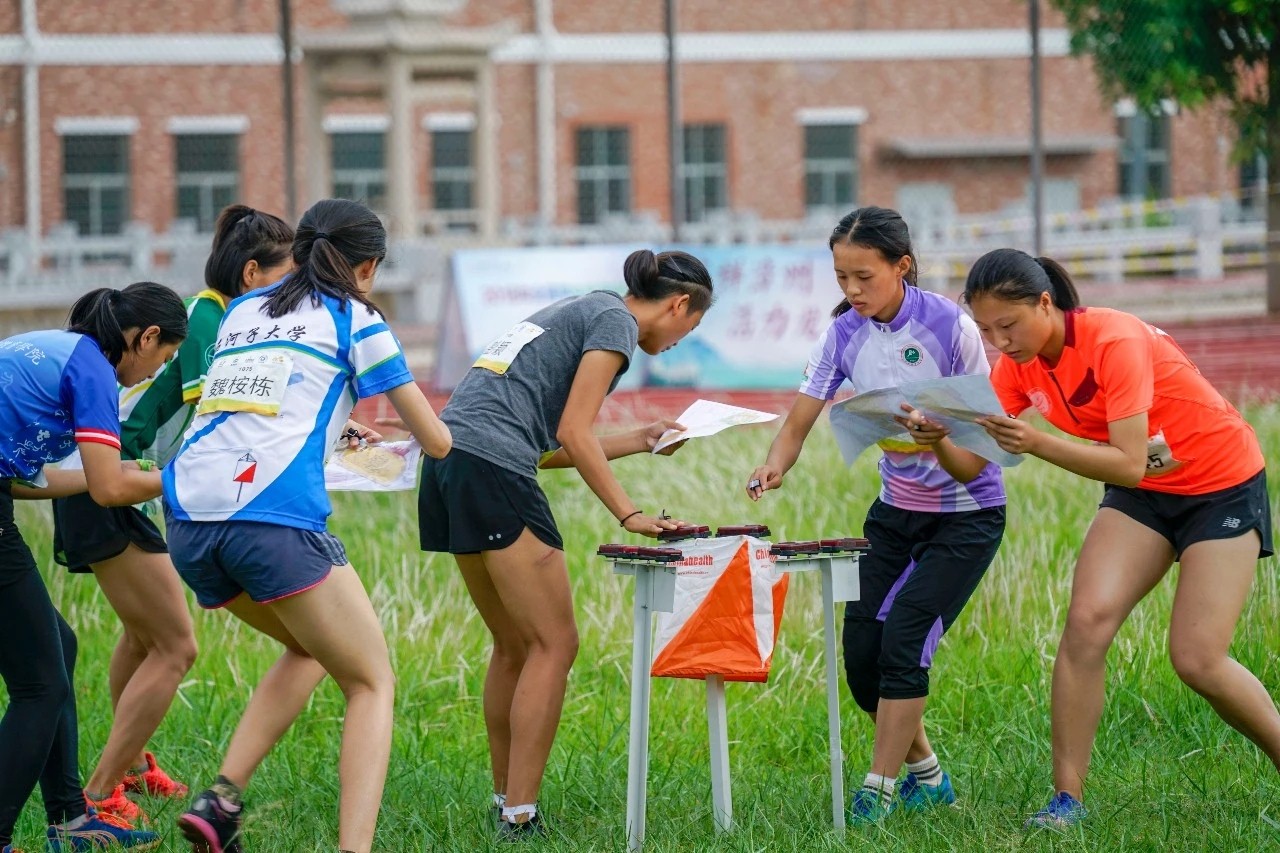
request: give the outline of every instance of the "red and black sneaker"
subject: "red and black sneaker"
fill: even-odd
[[[193,853],[243,853],[239,839],[244,808],[230,809],[213,790],[207,789],[196,797],[191,807],[177,820],[178,826],[192,846]]]

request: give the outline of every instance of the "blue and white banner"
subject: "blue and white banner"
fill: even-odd
[[[765,246],[726,246],[685,248],[705,263],[712,276],[716,300],[699,327],[674,349],[652,359],[639,354],[622,387],[675,386],[720,389],[766,389],[798,386],[811,349],[830,321],[830,311],[841,297],[827,247]],[[453,280],[444,316],[436,381],[439,388],[453,388],[488,343],[537,310],[556,300],[597,289],[626,290],[622,280],[623,261],[638,245],[464,250],[453,256]]]

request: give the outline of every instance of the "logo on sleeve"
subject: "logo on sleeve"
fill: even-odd
[[[900,350],[901,357],[906,364],[914,366],[920,363],[924,357],[921,350],[917,345],[909,345]]]

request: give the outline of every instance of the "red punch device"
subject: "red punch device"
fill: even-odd
[[[670,542],[678,541],[687,539],[706,538],[710,537],[710,527],[705,525],[685,525],[674,529],[661,531],[657,537],[659,541]]]
[[[766,525],[752,524],[728,526],[718,527],[715,534],[717,537],[740,536],[749,536],[759,538],[765,538],[771,535],[771,531]]]

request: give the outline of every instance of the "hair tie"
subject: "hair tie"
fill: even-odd
[[[327,240],[331,239],[329,234],[325,232],[317,230],[314,235],[313,240],[317,240],[322,238]]]

